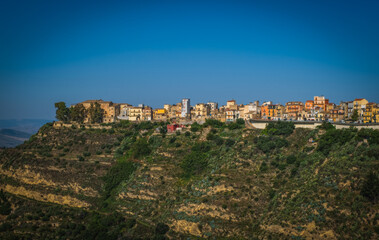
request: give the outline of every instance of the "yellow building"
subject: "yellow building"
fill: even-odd
[[[160,109],[155,109],[153,112],[153,119],[156,120],[167,120],[168,118],[168,113],[167,115],[168,111],[164,108],[158,108]]]
[[[378,123],[379,117],[379,108],[377,104],[373,103],[369,103],[365,105],[367,106],[366,107],[363,112],[363,122],[366,123]]]
[[[151,121],[153,118],[153,112],[151,107],[144,107],[142,111],[142,120],[145,121]]]
[[[236,101],[234,100],[231,100],[227,101],[227,106],[225,107],[229,108],[233,108],[237,106],[236,103]]]
[[[210,115],[210,109],[209,105],[202,103],[200,103],[195,105],[194,113],[195,117],[206,117]]]
[[[355,99],[353,102],[354,109],[359,110],[363,108],[364,108],[365,105],[369,103],[368,102],[367,100],[363,98],[358,98],[360,99]]]
[[[363,114],[365,110],[366,104],[368,104],[368,101],[367,100],[363,98],[358,98],[360,99],[355,99],[353,102],[354,111],[355,110],[357,110],[359,117],[360,120],[364,119],[363,118]]]

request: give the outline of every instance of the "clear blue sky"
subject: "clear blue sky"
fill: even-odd
[[[101,99],[133,104],[144,103],[156,108],[166,103],[175,103],[188,96],[192,103],[214,100],[224,105],[227,99],[236,99],[238,104],[258,100],[269,100],[282,103],[292,100],[306,101],[316,95],[324,95],[334,102],[364,97],[370,101],[379,102],[379,1],[319,0],[281,1],[83,1],[1,0],[0,8],[0,118],[44,118],[53,119],[55,115],[54,102],[61,101],[71,104],[90,99]]]

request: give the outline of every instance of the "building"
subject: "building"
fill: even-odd
[[[210,107],[210,111],[214,111],[218,109],[218,103],[216,102],[209,102],[206,104]]]
[[[120,105],[114,103],[110,101],[104,101],[100,99],[101,100],[87,100],[83,102],[78,103],[83,105],[86,110],[90,109],[95,103],[99,104],[101,109],[103,109],[103,123],[111,123],[116,121],[117,117],[120,113]],[[91,121],[87,110],[87,114],[85,119],[84,120],[85,124]]]
[[[234,109],[228,109],[224,112],[226,112],[226,122],[232,122],[239,118],[238,111]]]
[[[227,108],[232,109],[236,109],[237,108],[236,101],[234,100],[231,100],[227,101],[226,109]]]
[[[190,104],[190,99],[184,98],[183,100],[182,98],[181,116],[182,118],[191,117]]]
[[[168,118],[167,110],[164,108],[157,108],[159,109],[154,109],[153,114],[153,118],[154,120],[163,121],[167,120]]]
[[[352,101],[348,101],[350,102],[347,102],[348,107],[348,111],[347,116],[348,114],[347,118],[350,119],[351,119],[352,116],[354,111],[354,102]]]
[[[143,107],[131,107],[129,110],[129,120],[132,121],[142,121],[143,119],[142,120],[143,112]]]
[[[363,113],[363,122],[366,123],[378,123],[379,117],[378,112],[379,114],[379,108],[377,104],[375,103],[367,103]]]
[[[302,112],[304,109],[304,105],[302,102],[298,101],[294,101],[290,102],[287,102],[285,107],[287,115],[287,118],[293,120],[302,120]]]
[[[126,103],[121,103],[119,104],[120,106],[120,114],[116,117],[120,120],[129,120],[129,109],[134,106],[131,105]]]
[[[197,118],[204,118],[209,116],[210,114],[210,110],[211,112],[210,106],[208,104],[200,103],[198,104],[196,104],[194,110],[194,116]]]
[[[312,100],[307,100],[305,103],[305,110],[308,111],[312,110],[314,107],[314,101]]]
[[[170,133],[180,130],[181,130],[186,127],[184,125],[173,123],[175,124],[168,124],[167,127],[167,132]]]
[[[261,118],[260,117],[260,110],[261,110],[259,105],[259,101],[255,101],[255,102],[244,105],[243,109],[243,113],[241,115],[244,120],[257,119]],[[241,108],[240,111],[241,113]]]
[[[325,111],[326,109],[326,105],[329,104],[329,99],[327,99],[323,96],[314,96],[314,107],[318,107],[323,110]]]
[[[271,103],[273,102],[269,101],[262,104],[261,109],[261,118],[264,119],[269,120],[273,120],[278,115],[277,112],[277,105]]]
[[[149,121],[153,120],[153,112],[151,107],[145,106],[142,110],[142,120],[145,121]]]
[[[366,99],[362,98],[358,98],[353,101],[353,104],[354,110],[357,110],[359,117],[359,119],[363,119],[363,113],[365,112],[366,104],[368,104],[368,101]]]

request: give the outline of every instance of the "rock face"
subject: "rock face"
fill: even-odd
[[[28,141],[16,148],[0,150],[0,239],[11,237],[24,237],[44,239],[58,238],[73,239],[129,239],[167,238],[172,239],[200,238],[277,239],[377,239],[376,224],[379,220],[377,213],[378,203],[361,196],[359,191],[368,171],[378,168],[378,149],[377,130],[369,132],[358,132],[354,130],[336,130],[336,134],[325,130],[295,129],[292,133],[275,135],[278,131],[271,131],[263,135],[261,130],[233,126],[230,130],[227,125],[207,126],[196,132],[169,135],[153,133],[160,123],[120,123],[94,128],[77,126],[71,127],[45,125]],[[345,136],[346,139],[329,140],[330,136]],[[311,136],[317,144],[309,143]]]

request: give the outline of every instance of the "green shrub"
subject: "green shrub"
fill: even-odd
[[[166,234],[169,230],[169,226],[163,223],[159,223],[156,225],[155,232],[157,234],[162,235]]]
[[[11,205],[4,193],[2,189],[0,191],[0,215],[8,215],[10,214],[12,210]]]
[[[263,134],[268,135],[281,135],[286,136],[290,135],[294,131],[295,127],[293,122],[288,122],[279,121],[275,122],[270,122],[263,131]]]
[[[172,137],[169,141],[170,144],[172,144],[176,141],[176,137]]]
[[[196,143],[192,148],[192,151],[195,151],[205,153],[211,150],[211,145],[207,142],[200,142]]]
[[[214,134],[210,132],[210,133],[207,134],[206,139],[209,141],[214,140],[215,136]]]
[[[218,120],[212,119],[206,119],[206,122],[202,125],[205,127],[211,126],[212,127],[216,128],[220,128],[225,126],[225,124]]]
[[[224,139],[217,135],[216,135],[213,140],[216,144],[217,145],[219,146],[223,144],[224,143]]]
[[[230,147],[234,145],[235,143],[236,142],[232,139],[226,139],[225,144],[227,147]]]
[[[133,145],[131,149],[131,157],[135,159],[143,157],[151,153],[151,150],[149,145],[146,139],[144,138],[140,138],[142,139],[138,139]]]
[[[151,136],[149,139],[148,144],[149,142],[150,147],[155,148],[157,148],[161,146],[162,144],[162,138],[158,136]]]
[[[354,130],[350,129],[328,129],[325,134],[321,135],[318,142],[317,150],[321,152],[325,155],[327,156],[331,150],[334,145],[339,144],[337,145],[342,145],[348,142],[354,138],[356,134]]]
[[[244,119],[239,118],[236,120],[236,124],[241,125],[243,126],[245,123]]]
[[[330,130],[336,129],[334,125],[329,122],[324,121],[320,126],[317,127],[320,129],[322,129],[327,131]]]
[[[268,170],[268,166],[267,166],[266,162],[262,162],[262,165],[261,163],[259,170],[261,171],[259,172],[264,172]]]
[[[191,126],[191,131],[193,132],[197,132],[201,129],[201,125],[200,125],[196,122],[194,122]]]
[[[296,162],[297,159],[295,155],[291,154],[293,155],[289,155],[286,160],[288,164],[292,164]]]
[[[90,152],[84,152],[83,155],[84,157],[88,157],[92,155],[91,154]]]
[[[283,147],[288,146],[288,141],[282,138],[275,136],[260,136],[254,139],[254,140],[257,145],[258,149],[262,150],[264,153],[268,153],[276,149],[279,149]]]
[[[129,161],[118,161],[115,165],[114,164],[103,178],[104,184],[104,190],[103,195],[106,199],[110,197],[113,189],[114,189],[123,181],[128,180],[131,174],[136,170],[136,166],[133,162]]]
[[[185,156],[181,164],[181,168],[183,169],[185,177],[189,177],[196,174],[200,174],[208,165],[207,157],[205,153],[198,151],[192,151],[191,153]]]
[[[238,122],[233,122],[228,124],[227,123],[227,128],[231,130],[239,129],[243,128],[243,125],[236,123]]]
[[[379,198],[379,179],[378,175],[371,171],[366,177],[363,183],[360,194],[365,197],[369,200],[373,202],[376,202]]]
[[[10,223],[6,222],[0,225],[0,232],[7,232],[11,231],[13,227],[12,226]]]

